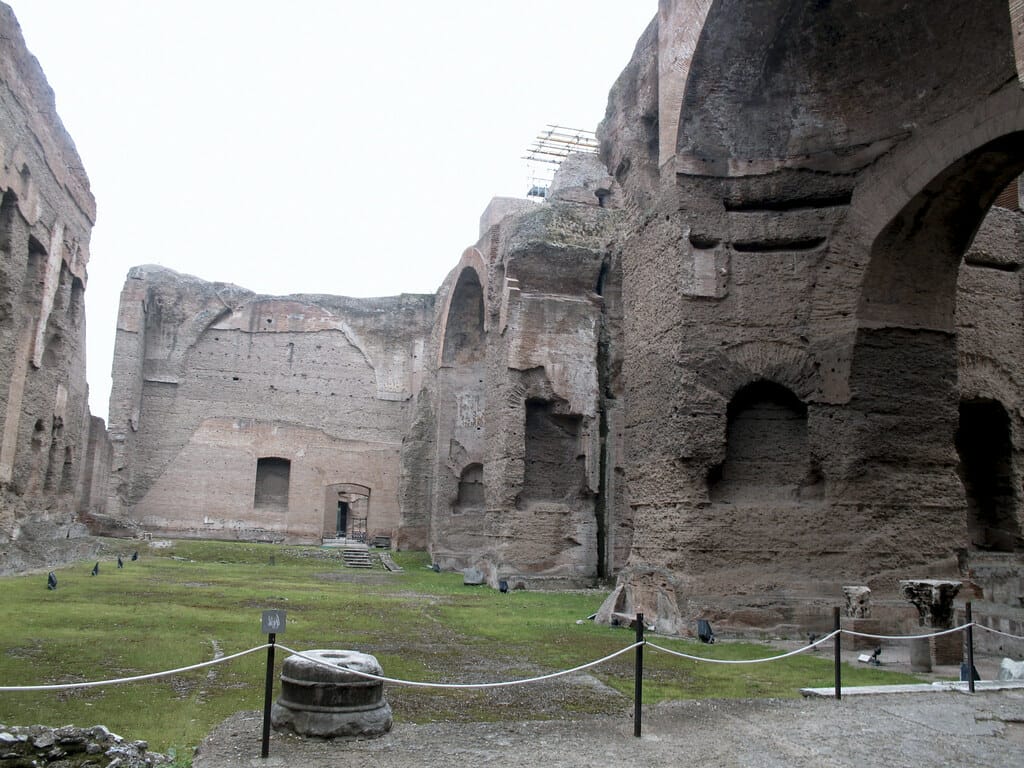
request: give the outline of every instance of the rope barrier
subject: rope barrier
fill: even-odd
[[[230,655],[184,667],[160,672],[102,681],[93,681],[76,683],[28,686],[0,686],[0,692],[62,690],[106,686],[152,679],[179,674],[227,662],[267,648],[269,644],[263,644],[253,648]]]
[[[964,630],[971,626],[979,626],[973,622],[956,627],[926,634],[899,636],[881,635],[865,633],[844,629],[840,632],[854,636],[873,639],[888,640],[905,640],[926,639],[940,636]]]
[[[871,634],[844,629],[834,631],[801,648],[774,656],[756,659],[735,660],[715,659],[693,655],[669,649],[646,640],[633,643],[602,658],[561,671],[523,679],[483,683],[440,683],[406,680],[373,674],[326,662],[280,644],[276,647],[321,666],[333,669],[342,669],[359,677],[403,686],[448,689],[485,689],[525,685],[554,679],[595,667],[644,645],[670,655],[698,662],[739,665],[771,662],[798,655],[832,640],[838,633],[879,640],[916,640],[940,636],[964,630],[972,626],[1002,636],[1020,640],[1024,637],[1005,632],[973,622],[961,626],[926,634],[900,636]],[[153,679],[180,674],[224,663],[267,648],[271,644],[263,644],[237,653],[188,666],[165,671],[108,680],[46,685],[0,686],[0,692],[35,691],[54,691],[106,686]]]
[[[633,650],[644,643],[636,642],[620,650],[599,659],[562,671],[525,679],[488,683],[459,684],[451,683],[435,683],[405,680],[377,675],[326,662],[279,644],[277,647],[316,664],[336,670],[340,669],[363,678],[400,685],[416,687],[450,689],[481,689],[505,687],[530,684],[560,677],[578,672],[601,664],[623,654]]]
[[[647,641],[647,645],[656,650],[675,656],[695,661],[722,664],[753,664],[779,660],[800,654],[834,638],[840,631],[834,631],[829,634],[804,647],[776,656],[747,660],[735,660],[715,659],[691,655],[665,648]]]
[[[980,629],[1009,638],[1020,640],[1024,640],[1024,636],[1016,635],[998,630],[975,622],[974,626]]]

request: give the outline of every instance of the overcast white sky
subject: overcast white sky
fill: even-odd
[[[83,159],[98,204],[86,296],[91,411],[106,417],[118,296],[129,267],[149,263],[270,294],[311,293],[368,296],[434,292],[466,247],[477,241],[479,216],[492,196],[525,196],[528,186],[524,149],[547,122],[593,130],[603,116],[609,89],[631,56],[636,41],[657,10],[657,0],[295,0],[6,0],[16,12],[29,48],[38,58],[56,95],[58,111]]]

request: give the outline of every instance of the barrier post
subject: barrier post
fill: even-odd
[[[266,759],[269,754],[272,696],[273,696],[273,680],[276,634],[271,632],[268,636],[268,641],[265,686],[265,696],[263,718],[261,757]]]
[[[969,692],[975,693],[974,664],[973,627],[972,609],[972,605],[971,601],[967,601],[965,607],[967,651],[968,685]]]
[[[841,643],[840,620],[840,608],[836,605],[833,609],[833,628],[836,633],[834,637],[834,694],[836,700],[841,700]]]
[[[265,695],[263,720],[261,758],[267,758],[269,754],[269,747],[273,689],[274,665],[276,634],[285,632],[286,626],[286,611],[278,609],[270,609],[262,611],[261,620],[261,631],[268,636],[266,676],[265,683]]]
[[[635,648],[635,679],[634,702],[634,737],[641,738],[642,726],[642,692],[644,625],[644,613],[636,613],[636,642],[641,644]]]

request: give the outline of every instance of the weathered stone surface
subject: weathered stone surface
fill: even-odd
[[[966,576],[972,559],[994,550],[1011,556],[1021,550],[1019,435],[1022,393],[1019,195],[1008,193],[986,219],[987,209],[1024,168],[1019,139],[1024,96],[1015,81],[1011,28],[1003,1],[983,0],[968,13],[952,0],[851,9],[850,4],[666,0],[610,95],[606,118],[598,132],[604,158],[621,186],[626,216],[616,240],[622,263],[626,477],[633,530],[629,564],[618,585],[628,585],[644,567],[667,570],[686,586],[674,599],[682,616],[697,617],[714,605],[716,626],[827,625],[828,598],[843,584],[863,584],[887,604],[897,596],[897,582],[925,571],[939,579]],[[886,609],[887,629],[911,629],[910,615]]]
[[[80,157],[55,111],[54,96],[36,59],[28,51],[10,7],[0,4],[0,231],[0,573],[50,565],[82,556],[95,546],[81,540],[80,527],[68,524],[97,497],[92,493],[94,465],[87,456],[106,440],[101,430],[91,431],[85,373],[85,292],[90,236],[95,217],[95,204]]]
[[[303,652],[308,658],[293,655],[284,660],[281,677],[281,694],[272,707],[272,723],[275,728],[292,730],[301,735],[325,738],[346,737],[377,737],[390,730],[392,723],[391,709],[383,694],[383,683],[354,673],[383,675],[383,670],[374,656],[358,652],[343,650],[314,650]]]
[[[400,521],[398,494],[401,444],[414,412],[413,396],[421,370],[423,346],[433,312],[433,296],[408,296],[368,300],[323,296],[263,297],[229,285],[207,283],[157,267],[133,268],[122,295],[110,416],[112,440],[110,517],[162,533],[213,538],[314,541],[346,534],[394,536]]]
[[[1024,349],[1024,221],[1018,177],[1024,169],[1024,99],[1013,54],[1021,14],[1002,0],[924,0],[887,4],[664,0],[611,93],[599,134],[601,157],[572,157],[562,165],[547,202],[495,200],[482,217],[480,239],[465,251],[435,295],[361,301],[327,296],[266,297],[145,266],[131,271],[122,294],[107,445],[100,424],[87,424],[78,374],[61,381],[48,350],[75,369],[81,353],[71,349],[91,216],[85,178],[60,159],[69,146],[39,85],[41,76],[10,35],[3,175],[7,299],[0,301],[0,342],[7,344],[0,395],[7,412],[0,466],[13,468],[0,516],[0,535],[25,539],[37,499],[51,524],[68,502],[97,530],[127,534],[141,526],[180,535],[315,542],[352,518],[401,547],[427,547],[439,568],[477,568],[490,586],[577,585],[619,575],[602,620],[639,609],[664,631],[680,632],[699,615],[728,630],[827,631],[840,587],[855,583],[873,591],[875,615],[888,632],[913,628],[913,612],[896,607],[900,581],[922,575],[971,581],[1010,626],[1020,626],[1024,543],[1021,521]]]
[[[845,616],[850,618],[865,619],[871,617],[870,588],[863,586],[843,586],[843,593],[846,600]]]
[[[55,728],[39,725],[21,727],[0,725],[0,766],[53,766],[57,768],[82,765],[94,766],[98,768],[147,768],[168,764],[171,760],[162,754],[149,752],[146,741],[127,741],[101,725],[85,728],[66,726]]]

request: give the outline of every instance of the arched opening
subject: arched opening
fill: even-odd
[[[972,423],[980,419],[981,429],[992,435],[1004,435],[1007,429],[987,406],[962,405],[958,384],[961,362],[977,357],[996,361],[1015,355],[1019,343],[1009,327],[1004,333],[1006,306],[1020,291],[1012,258],[1002,263],[993,254],[967,253],[991,207],[1024,168],[1024,132],[1016,131],[985,143],[949,164],[907,200],[873,240],[858,307],[859,326],[850,373],[851,408],[848,435],[838,438],[855,447],[856,462],[848,462],[850,492],[879,508],[914,511],[902,519],[932,530],[927,557],[938,559],[966,546],[991,549],[1008,546],[996,530],[1006,521],[998,510],[1008,501],[999,488],[1003,471],[992,467],[982,471],[975,458],[983,448]],[[980,523],[986,517],[1003,523]],[[945,522],[937,527],[932,521],[941,517]]]
[[[462,472],[459,480],[457,497],[452,512],[457,513],[482,510],[485,506],[485,500],[483,478],[483,464],[473,463],[465,467]]]
[[[429,530],[429,546],[433,557],[454,567],[465,567],[489,545],[481,514],[463,515],[467,511],[484,512],[483,470],[486,457],[485,406],[486,402],[485,289],[485,264],[478,251],[471,249],[463,255],[448,300],[440,359],[438,359],[435,451],[433,462],[434,479]]]
[[[976,549],[1005,552],[1013,551],[1021,544],[1021,530],[1016,508],[1017,500],[1013,471],[1011,429],[1009,417],[1001,403],[986,399],[962,400],[959,409],[959,424],[956,434],[956,446],[960,461],[959,473],[966,493],[968,512],[967,526],[970,546]]]
[[[990,142],[959,159],[940,173],[908,202],[880,233],[873,243],[858,314],[863,327],[891,327],[951,331],[954,326],[955,290],[961,261],[987,213],[998,197],[1024,169],[1024,132],[1015,132]]]
[[[754,500],[798,500],[821,482],[821,477],[811,468],[807,431],[807,406],[789,390],[773,382],[760,380],[739,389],[727,407],[726,456],[724,462],[713,469],[709,475],[709,490],[712,501],[723,502]]]

